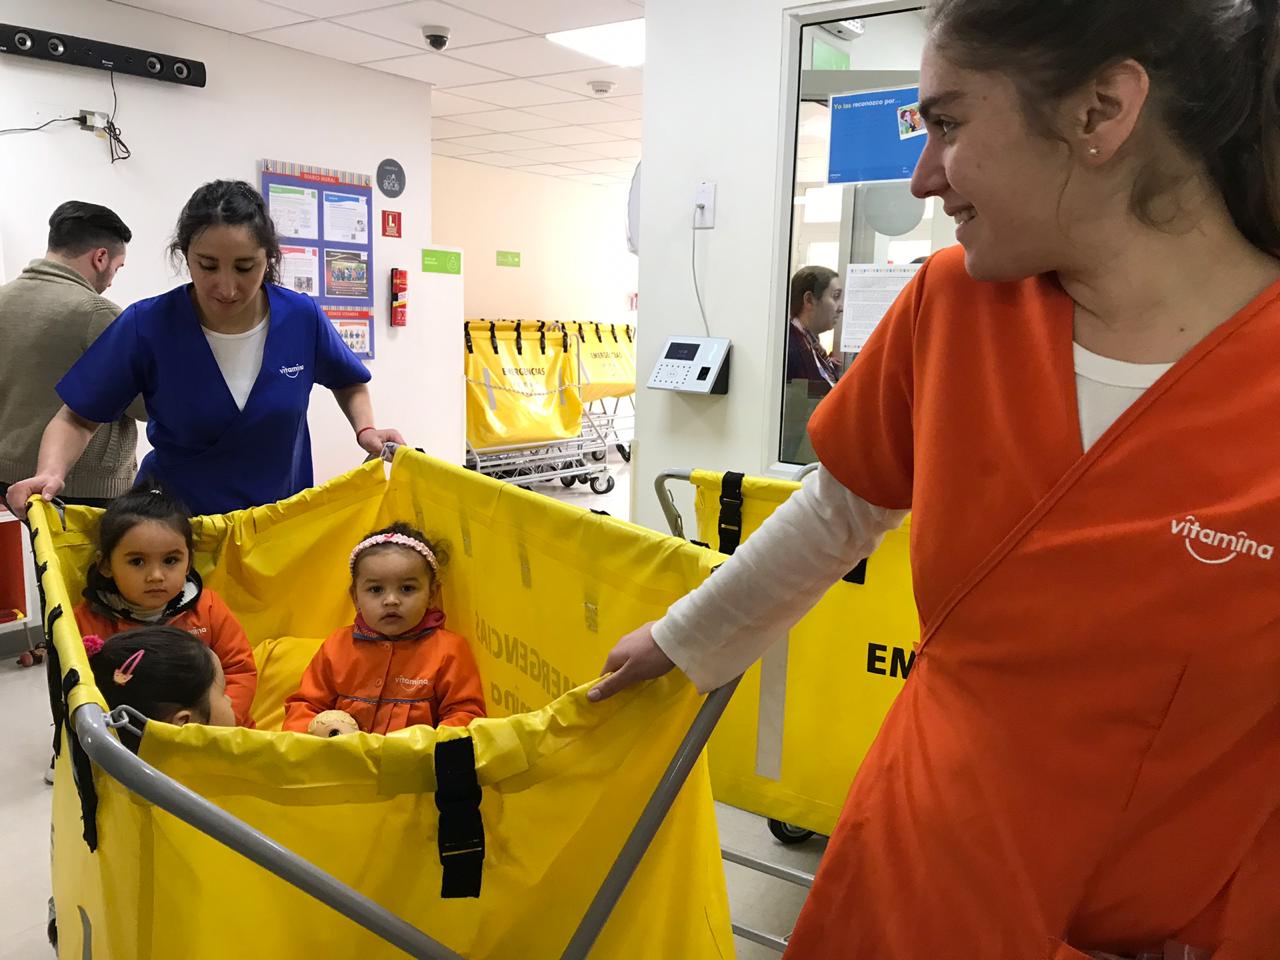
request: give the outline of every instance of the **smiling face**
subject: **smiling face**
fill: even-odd
[[[215,326],[233,323],[254,312],[268,264],[267,252],[256,240],[249,226],[244,224],[233,225],[215,224],[202,230],[192,238],[186,257],[202,318]]]
[[[387,636],[398,636],[416,626],[426,614],[434,591],[434,580],[424,557],[412,549],[399,546],[380,546],[367,549],[359,558],[354,572],[353,599],[364,621],[373,629]]]
[[[1077,222],[1083,199],[1073,184],[1071,151],[1067,145],[1029,126],[1015,82],[1003,74],[962,69],[949,61],[932,42],[926,46],[921,66],[921,111],[927,123],[927,142],[910,185],[917,198],[936,196],[958,225],[956,237],[965,250],[968,272],[981,280],[1015,280],[1062,268],[1072,255],[1071,225]]]
[[[181,593],[190,569],[190,557],[184,536],[163,522],[143,520],[131,527],[119,540],[109,556],[100,560],[99,571],[114,581],[122,599],[141,610],[160,610]]]

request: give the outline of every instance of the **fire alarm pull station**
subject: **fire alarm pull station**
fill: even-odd
[[[408,274],[406,270],[395,268],[391,269],[391,327],[402,327],[407,326],[407,302]]]
[[[698,337],[674,337],[669,339],[647,383],[649,388],[705,395],[722,395],[728,393],[731,343],[730,339]]]

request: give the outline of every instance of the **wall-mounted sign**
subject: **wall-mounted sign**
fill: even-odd
[[[375,180],[380,191],[386,196],[392,198],[399,197],[404,191],[406,184],[406,177],[404,169],[396,160],[388,158],[383,160],[378,166]]]
[[[510,267],[519,268],[521,265],[521,253],[516,251],[504,251],[500,250],[496,252],[496,265],[500,267]]]
[[[909,180],[927,142],[927,132],[920,112],[919,89],[913,86],[832,96],[828,180],[832,184],[840,183]]]
[[[403,236],[402,232],[401,211],[382,210],[382,237],[400,238]]]
[[[459,251],[449,250],[422,249],[422,272],[433,273],[460,275],[462,271],[462,255]]]

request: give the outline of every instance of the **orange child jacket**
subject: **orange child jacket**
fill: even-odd
[[[408,640],[358,638],[352,625],[334,632],[321,647],[303,675],[298,692],[287,699],[284,730],[305,732],[314,717],[325,710],[340,709],[353,716],[362,732],[385,734],[417,724],[466,726],[472,719],[487,715],[479,671],[468,644],[461,636],[439,628],[420,638]]]
[[[243,628],[222,599],[212,590],[204,587],[194,606],[168,621],[168,625],[186,630],[209,646],[220,661],[226,678],[226,689],[231,701],[237,723],[242,726],[253,727],[250,710],[257,686],[257,673],[252,651]],[[83,601],[73,611],[82,636],[95,634],[105,639],[143,624],[117,619],[96,611]]]
[[[894,305],[846,376],[816,411],[809,432],[821,462],[849,488],[875,505],[913,509],[911,556],[922,634],[914,667],[853,785],[786,954],[798,960],[1080,960],[1094,951],[1132,957],[1181,943],[1220,960],[1276,960],[1280,955],[1280,378],[1280,282],[1206,338],[1143,395],[1087,452],[1082,449],[1073,371],[1073,303],[1051,276],[1000,285],[970,279],[958,247],[933,257]]]

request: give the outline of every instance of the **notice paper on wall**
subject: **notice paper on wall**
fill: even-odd
[[[896,265],[849,264],[846,275],[839,352],[849,354],[859,353],[889,308],[919,270],[919,264]]]
[[[371,310],[324,307],[324,311],[343,340],[356,356],[362,359],[373,359],[373,314]]]
[[[281,237],[318,240],[318,189],[296,186],[280,183],[269,183],[267,194],[270,215]]]
[[[326,241],[365,245],[369,243],[369,207],[367,198],[358,194],[333,192],[326,190],[324,194],[324,229]]]
[[[370,293],[367,252],[360,250],[356,251],[327,248],[325,252],[325,279],[324,298],[329,299],[367,299]]]
[[[828,184],[901,180],[910,179],[927,141],[927,130],[920,111],[919,88],[911,86],[843,94],[831,98],[830,134],[828,164]]]
[[[314,297],[319,295],[319,248],[312,246],[295,246],[281,245],[280,284],[288,289]]]

